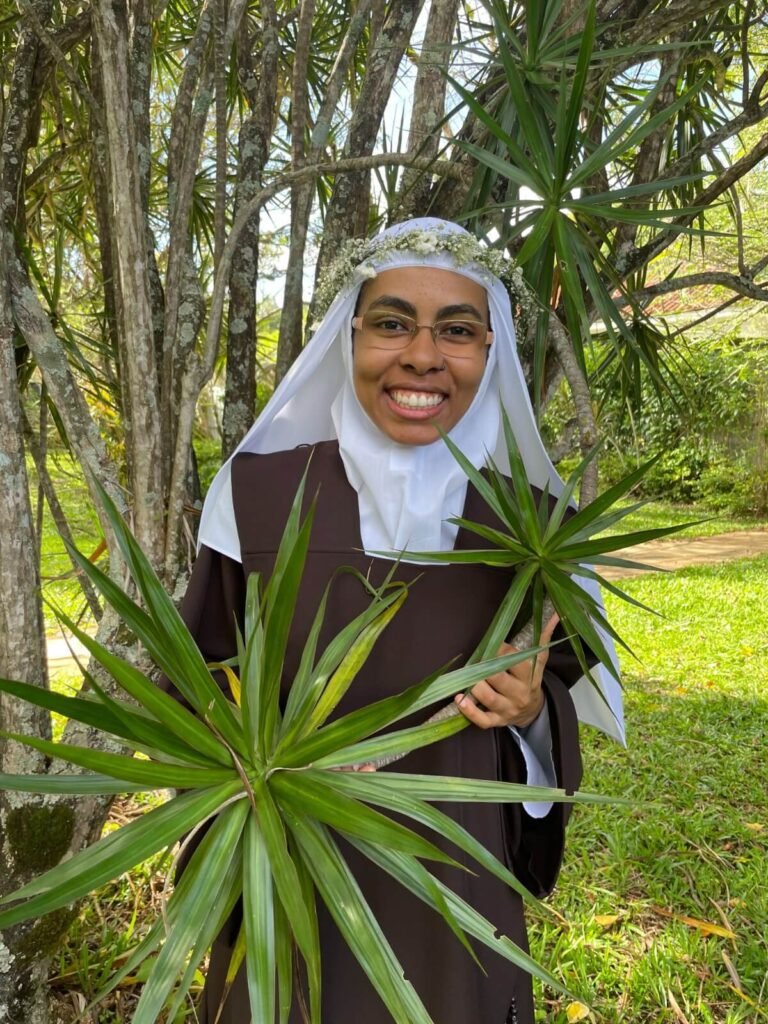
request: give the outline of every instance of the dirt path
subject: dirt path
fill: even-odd
[[[745,558],[755,557],[768,552],[768,530],[749,530],[700,538],[651,541],[616,553],[620,557],[647,564],[655,568],[669,571],[699,565],[715,564]],[[642,570],[606,568],[603,573],[608,579],[640,575]]]

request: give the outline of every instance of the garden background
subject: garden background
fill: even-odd
[[[538,0],[532,2],[433,0],[212,0],[154,5],[144,0],[2,0],[0,11],[0,452],[3,527],[0,531],[0,675],[58,687],[79,686],[78,676],[49,673],[47,639],[57,630],[40,597],[55,601],[123,653],[132,643],[63,553],[60,532],[121,580],[124,571],[90,481],[98,481],[120,506],[170,592],[183,592],[204,487],[300,350],[312,318],[313,281],[343,240],[418,213],[456,218],[518,261],[530,291],[520,342],[530,389],[552,452],[565,468],[602,438],[599,487],[648,456],[661,455],[643,485],[654,522],[718,515],[707,531],[762,525],[768,509],[765,274],[768,28],[761,4],[715,0]],[[609,604],[640,660],[626,659],[630,750],[587,737],[585,788],[637,798],[636,808],[579,809],[554,905],[566,920],[536,924],[536,952],[606,1021],[758,1022],[768,1015],[766,748],[766,557],[632,580],[627,588],[665,616],[660,620]],[[0,949],[0,1018],[34,1023],[69,1018],[136,935],[161,885],[156,865],[73,914],[6,931]],[[110,808],[104,800],[68,801],[1,795],[3,892],[100,834]],[[88,731],[1,699],[2,728],[90,742]],[[4,739],[2,771],[51,772],[61,767]],[[587,1006],[543,993],[542,1020],[579,1020]],[[92,1021],[129,1020],[134,992],[128,985]],[[130,804],[119,804],[105,827],[134,813]]]

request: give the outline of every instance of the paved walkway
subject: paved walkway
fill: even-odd
[[[691,566],[713,564],[745,558],[755,557],[768,552],[768,530],[747,530],[707,537],[684,539],[673,538],[647,542],[616,553],[620,557],[644,563],[658,569],[670,571]],[[628,577],[641,574],[642,570],[614,568],[606,568],[600,572],[608,578]]]
[[[648,564],[654,568],[669,571],[694,565],[712,564],[757,556],[768,552],[768,530],[749,530],[706,537],[684,540],[672,538],[648,542],[617,553],[618,556]],[[50,673],[75,671],[76,665],[66,641],[61,638],[50,638],[47,647]],[[643,571],[605,567],[601,573],[608,578],[617,578],[638,575]],[[87,650],[73,637],[70,641],[73,650],[85,663],[88,659]]]

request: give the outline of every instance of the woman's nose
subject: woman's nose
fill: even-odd
[[[417,327],[416,332],[408,346],[401,351],[400,362],[404,368],[411,368],[420,373],[425,373],[434,370],[442,370],[445,366],[445,359],[436,346],[433,336],[431,325],[424,324]]]

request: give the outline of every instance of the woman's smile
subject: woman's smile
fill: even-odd
[[[427,417],[434,414],[435,410],[445,401],[446,397],[444,393],[435,391],[415,390],[403,387],[401,388],[391,388],[385,392],[398,410],[410,416]]]

